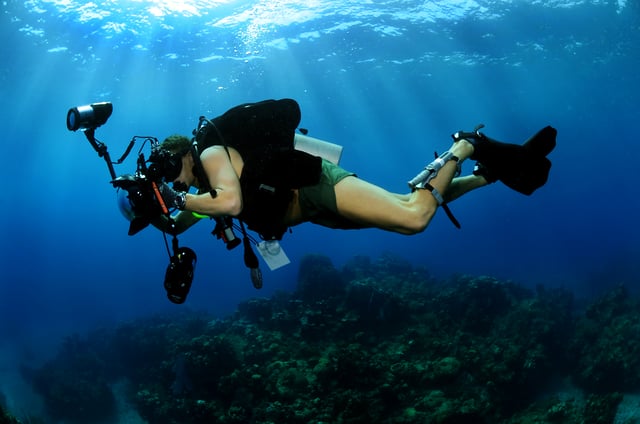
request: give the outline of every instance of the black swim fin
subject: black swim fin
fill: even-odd
[[[454,139],[468,139],[474,146],[475,150],[470,159],[476,160],[483,169],[484,174],[489,181],[499,180],[512,189],[526,195],[531,194],[546,183],[552,164],[546,156],[556,147],[557,130],[549,126],[542,129],[523,144],[519,145],[501,142],[490,138],[478,131],[481,125],[472,133],[461,132],[454,134]]]

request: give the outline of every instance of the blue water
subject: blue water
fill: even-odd
[[[409,1],[261,1],[104,1],[99,4],[57,0],[24,2],[6,1],[1,4],[0,101],[3,135],[0,161],[2,176],[0,343],[0,372],[12,371],[11,358],[43,358],[63,335],[146,314],[192,308],[227,315],[241,299],[294,289],[299,259],[308,253],[322,253],[339,267],[356,255],[398,254],[444,278],[455,273],[487,274],[529,285],[540,284],[567,287],[587,297],[620,282],[637,289],[640,280],[637,171],[640,82],[640,7],[633,1]],[[406,182],[431,160],[434,151],[448,148],[452,132],[483,122],[488,136],[520,143],[546,124],[558,128],[558,148],[549,156],[554,165],[548,184],[528,198],[497,183],[458,200],[451,207],[464,228],[456,230],[441,211],[424,234],[408,237],[375,230],[335,231],[307,224],[294,228],[282,243],[293,264],[283,269],[265,273],[265,288],[258,293],[251,285],[240,250],[229,252],[210,233],[214,225],[202,222],[179,238],[199,254],[196,275],[187,306],[170,305],[161,286],[168,257],[160,233],[150,228],[133,237],[127,236],[128,222],[119,214],[106,166],[80,133],[68,132],[64,123],[68,108],[101,100],[114,103],[113,116],[96,133],[117,159],[133,135],[152,135],[161,139],[176,132],[189,134],[202,114],[213,117],[240,103],[283,97],[296,98],[302,107],[302,125],[311,135],[344,145],[342,166],[392,191],[407,192]],[[136,169],[133,156],[115,170],[125,174]]]

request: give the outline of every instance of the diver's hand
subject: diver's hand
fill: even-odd
[[[184,210],[186,203],[186,192],[182,191],[177,191],[172,188],[166,183],[162,183],[159,187],[160,193],[164,201],[168,208],[176,208],[180,210]]]

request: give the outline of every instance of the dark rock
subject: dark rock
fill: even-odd
[[[312,302],[325,299],[343,294],[345,289],[344,281],[342,276],[335,268],[329,258],[319,255],[308,255],[302,259],[299,272],[296,296],[307,302]]]

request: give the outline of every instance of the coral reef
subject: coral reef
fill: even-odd
[[[588,307],[585,314],[579,319],[571,348],[572,356],[578,359],[573,374],[575,382],[588,391],[596,393],[608,393],[616,391],[632,391],[640,388],[640,302],[630,297],[628,291],[623,287],[618,287]]]
[[[1,402],[0,403],[0,424],[21,424],[21,421],[20,421],[4,410],[4,409]]]
[[[279,293],[269,299],[251,299],[239,305],[235,315],[222,319],[195,313],[145,319],[66,340],[57,356],[38,370],[24,370],[44,398],[49,414],[55,419],[87,423],[107,418],[115,412],[111,385],[126,378],[130,399],[142,417],[153,424],[245,423],[508,423],[613,423],[622,392],[640,389],[640,317],[638,304],[621,287],[582,311],[575,311],[571,292],[539,286],[534,290],[488,277],[457,276],[446,282],[435,280],[425,269],[417,269],[401,259],[386,255],[376,260],[358,256],[338,271],[325,256],[309,256],[302,261],[297,290],[293,293]],[[562,397],[550,395],[569,380],[582,389],[581,396]]]

